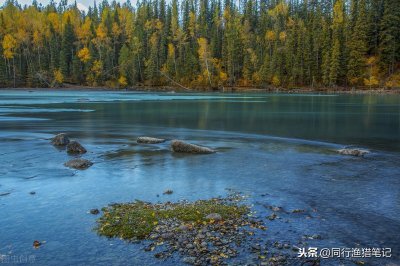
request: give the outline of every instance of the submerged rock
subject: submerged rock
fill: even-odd
[[[62,133],[58,134],[54,137],[51,139],[51,143],[56,146],[65,146],[69,144],[70,142],[69,138],[68,137],[65,133]]]
[[[100,213],[101,212],[97,209],[91,209],[90,212],[90,214],[96,215]]]
[[[369,151],[368,150],[353,148],[346,148],[338,150],[338,153],[344,155],[348,155],[361,157],[369,153]]]
[[[67,146],[67,152],[73,154],[83,154],[87,152],[87,151],[79,142],[75,141],[71,141]]]
[[[215,153],[216,151],[207,147],[200,146],[192,144],[187,143],[183,141],[177,140],[173,140],[171,143],[171,147],[174,152],[186,153],[205,154]]]
[[[137,143],[146,144],[155,144],[162,143],[166,141],[165,139],[156,138],[143,136],[142,137],[138,137],[137,139]]]
[[[73,159],[69,161],[64,164],[67,168],[68,167],[80,170],[84,170],[88,168],[94,164],[90,161],[85,159],[79,158],[75,159]]]
[[[167,189],[169,190],[164,191],[163,194],[165,195],[169,195],[173,194],[173,190]]]
[[[270,215],[266,218],[269,219],[271,221],[275,220],[278,216],[274,213]]]

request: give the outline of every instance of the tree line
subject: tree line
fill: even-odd
[[[178,85],[188,87],[218,88],[226,86],[289,87],[400,87],[400,0],[220,0],[140,0],[134,6],[128,1],[122,4],[105,0],[90,7],[87,12],[80,11],[77,4],[68,5],[66,0],[44,6],[34,0],[32,4],[23,6],[12,0],[8,0],[0,10],[0,86],[56,87],[65,84],[118,87],[145,85],[151,86]]]

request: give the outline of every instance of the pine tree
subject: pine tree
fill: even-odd
[[[73,27],[71,23],[70,17],[68,17],[67,20],[64,30],[61,43],[60,60],[60,65],[61,73],[63,74],[64,78],[69,79],[72,69],[72,62],[74,51],[74,41],[75,39]]]
[[[343,0],[337,0],[334,6],[333,23],[332,27],[333,31],[332,43],[333,41],[331,56],[330,69],[330,73],[329,78],[331,87],[338,85],[340,79],[344,72],[343,56],[344,36],[343,37],[345,15],[344,8],[344,4]]]
[[[357,10],[351,16],[356,17],[355,22],[352,34],[348,44],[349,53],[349,57],[347,75],[348,80],[350,84],[355,85],[361,84],[364,79],[366,68],[367,39],[367,32],[366,9],[365,0],[360,0],[357,6]]]
[[[384,72],[389,75],[395,71],[395,64],[400,58],[400,2],[396,0],[384,0],[384,12],[381,23],[380,34],[380,43],[379,47],[380,61],[381,66]]]
[[[322,83],[327,87],[330,83],[330,72],[331,52],[331,35],[330,28],[328,24],[324,18],[322,25],[323,32],[322,35],[322,49],[321,47],[322,53],[321,51],[322,57],[322,63],[321,67],[322,77]]]

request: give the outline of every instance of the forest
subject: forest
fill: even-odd
[[[69,4],[64,0],[43,5],[35,1],[30,5],[23,6],[12,0],[7,0],[0,10],[0,87],[58,87],[71,85],[122,88],[137,86],[182,86],[191,88],[254,87],[280,87],[284,88],[311,87],[371,88],[376,87],[395,88],[400,86],[400,0],[223,0],[141,0],[133,4],[128,1],[124,3],[103,1],[88,8],[87,12],[81,11],[76,3]]]

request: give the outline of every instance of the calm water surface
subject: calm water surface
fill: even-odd
[[[0,196],[0,235],[0,254],[14,256],[34,256],[34,265],[160,265],[153,253],[144,252],[142,244],[128,244],[119,240],[110,240],[97,236],[93,229],[96,217],[87,213],[92,208],[100,208],[112,202],[124,202],[139,199],[153,202],[184,199],[192,200],[226,195],[228,187],[250,195],[249,201],[261,218],[272,213],[264,205],[282,206],[284,210],[305,209],[305,214],[282,214],[282,218],[267,223],[268,230],[260,236],[264,242],[278,240],[297,244],[304,234],[320,234],[323,240],[308,240],[308,246],[322,247],[377,247],[392,248],[392,259],[365,260],[373,265],[385,265],[400,262],[400,95],[300,95],[230,94],[183,94],[65,91],[0,91]],[[49,144],[49,138],[61,131],[80,141],[90,151],[82,157],[92,160],[95,164],[86,171],[71,170],[62,165],[71,157]],[[218,153],[204,156],[175,155],[169,151],[168,143],[156,145],[137,145],[135,139],[142,135],[172,139],[177,138],[218,149]],[[362,159],[338,155],[334,150],[351,145],[371,150],[371,154]],[[321,265],[353,264],[348,261],[324,260]],[[47,241],[39,250],[32,249],[33,240]],[[179,257],[175,257],[163,263],[173,265],[180,264]],[[238,257],[239,262],[251,261],[252,255]],[[172,189],[174,194],[167,196],[161,194],[167,189]]]

